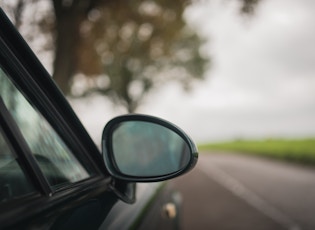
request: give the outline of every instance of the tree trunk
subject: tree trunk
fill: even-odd
[[[73,76],[76,72],[77,58],[77,48],[80,41],[80,27],[81,23],[84,19],[84,12],[80,4],[73,3],[68,6],[63,5],[62,1],[58,0],[54,0],[54,6],[56,18],[56,30],[55,47],[54,68],[53,77],[57,84],[60,88],[65,94],[69,94],[71,87],[71,81]]]

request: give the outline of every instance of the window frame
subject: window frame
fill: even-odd
[[[10,79],[15,85],[15,86],[22,94],[31,104],[47,121],[59,136],[62,141],[66,144],[69,149],[77,159],[83,166],[88,168],[88,171],[92,171],[95,175],[92,175],[88,178],[86,180],[96,175],[101,173],[87,153],[83,153],[82,151],[84,147],[81,142],[79,142],[74,134],[71,130],[67,125],[67,122],[62,116],[52,102],[43,91],[17,59],[8,50],[4,50],[7,52],[3,52],[3,46],[2,42],[0,37],[0,49],[4,55],[0,55],[1,66],[7,74]],[[6,56],[7,61],[6,65],[2,64],[2,56]],[[21,133],[21,138],[19,138],[22,143],[21,139],[26,143],[22,134]],[[41,180],[43,187],[46,187],[46,183]],[[64,187],[71,187],[72,183],[69,185]],[[55,190],[57,191],[61,189],[62,191],[62,188]],[[31,165],[36,168],[34,164]],[[79,182],[73,183],[73,184],[77,184]],[[14,125],[19,129],[16,124]]]
[[[0,96],[0,135],[2,135],[9,148],[10,148],[12,153],[16,158],[19,162],[18,164],[26,179],[31,184],[34,189],[32,192],[21,195],[6,202],[11,202],[15,200],[23,199],[25,197],[32,197],[35,195],[40,195],[40,190],[42,194],[43,193],[47,193],[49,191],[44,191],[42,187],[37,182],[43,179],[40,174],[36,175],[35,174],[34,168],[29,168],[25,161],[29,161],[29,159],[22,159],[27,155],[21,154],[21,147],[27,143],[22,143],[18,145],[16,144],[17,142],[19,132],[16,132],[17,128],[15,122],[12,123],[12,120],[9,112],[6,108]],[[33,177],[37,177],[37,180],[32,179]],[[33,164],[30,161],[29,164]]]
[[[0,62],[8,76],[23,95],[39,111],[69,148],[73,154],[84,167],[88,166],[88,170],[93,170],[95,174],[84,180],[72,183],[67,186],[54,190],[48,185],[45,177],[39,176],[34,184],[40,184],[40,192],[47,196],[57,193],[63,192],[67,194],[78,187],[82,186],[84,187],[97,181],[105,180],[107,185],[111,180],[103,162],[101,154],[72,109],[45,69],[20,35],[16,32],[14,27],[3,21],[3,15],[0,15],[0,24],[4,25],[4,29],[7,33],[0,32]],[[20,149],[28,149],[22,153],[25,162],[28,166],[28,173],[31,172],[32,176],[42,174],[23,137],[15,124],[15,128],[10,133],[11,136],[16,136],[14,140]],[[12,125],[16,122],[12,119],[8,124]],[[6,115],[8,121],[11,115]],[[8,41],[7,37],[11,38]]]
[[[109,177],[92,177],[72,184],[63,188],[53,191],[47,180],[40,169],[26,142],[9,111],[7,109],[1,99],[0,102],[0,123],[3,134],[7,139],[8,143],[13,149],[15,154],[20,158],[22,167],[21,167],[26,176],[34,186],[35,190],[34,192],[8,201],[0,205],[1,209],[0,222],[2,227],[13,225],[20,222],[37,216],[44,212],[48,211],[52,215],[56,215],[53,207],[57,207],[61,205],[68,207],[63,211],[73,208],[82,202],[82,197],[87,200],[94,196],[98,196],[108,190],[109,185],[111,181]]]
[[[19,158],[21,163],[22,169],[25,174],[30,180],[34,187],[39,193],[47,195],[51,194],[51,190],[47,180],[43,174],[31,153],[31,152],[18,127],[4,103],[0,97],[0,124],[3,131],[3,135],[7,138],[8,144],[13,147],[14,152]]]
[[[100,152],[83,126],[73,110],[46,70],[7,17],[0,6],[0,62],[4,69],[9,74],[11,79],[22,93],[41,113],[77,158],[78,154],[83,156],[95,171],[95,175],[85,180],[80,181],[63,188],[53,191],[49,185],[45,182],[45,177],[41,178],[42,173],[37,163],[30,152],[28,152],[26,143],[9,111],[5,112],[6,108],[1,110],[0,120],[3,131],[10,142],[15,149],[17,154],[23,158],[21,160],[25,166],[25,171],[33,183],[35,188],[39,192],[6,202],[0,206],[0,226],[4,228],[31,222],[45,213],[46,217],[50,215],[53,219],[91,199],[105,195],[110,207],[117,199],[110,190],[112,179],[105,166]]]

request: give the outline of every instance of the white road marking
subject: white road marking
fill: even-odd
[[[235,195],[243,200],[255,208],[262,213],[275,221],[283,226],[289,230],[302,230],[300,226],[296,223],[289,217],[267,202],[252,191],[247,188],[241,183],[218,167],[212,164],[211,165],[207,164],[209,163],[205,164],[201,161],[197,163],[202,166],[198,168],[202,173],[214,180],[218,183],[223,186],[230,191]]]

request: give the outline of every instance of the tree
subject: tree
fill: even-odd
[[[85,89],[85,93],[96,92],[109,96],[118,103],[126,107],[129,112],[134,112],[145,95],[151,88],[170,79],[175,79],[181,82],[187,89],[191,80],[195,78],[201,78],[207,60],[199,54],[201,40],[195,33],[188,28],[182,18],[185,5],[183,1],[122,1],[108,3],[90,13],[93,15],[83,24],[82,41],[79,55],[79,69],[86,76],[96,76],[93,83]],[[96,84],[100,81],[104,84]],[[95,47],[89,50],[88,47]]]
[[[201,41],[186,25],[182,17],[186,4],[184,0],[172,1],[161,0],[151,1],[142,1],[138,0],[132,1],[77,1],[66,7],[61,5],[61,1],[53,0],[56,14],[56,24],[59,35],[69,33],[62,39],[57,40],[54,78],[64,92],[79,95],[86,95],[93,92],[97,92],[111,97],[117,103],[127,108],[128,112],[134,112],[146,94],[152,87],[162,83],[162,79],[177,79],[188,89],[190,79],[201,78],[207,60],[198,53]],[[79,93],[71,90],[71,78],[77,73],[81,73],[80,78],[90,83]]]
[[[170,1],[166,0],[136,0],[132,1],[118,0],[78,0],[74,1],[60,0],[52,0],[55,17],[54,26],[50,25],[50,21],[43,19],[38,22],[43,30],[50,31],[54,34],[54,51],[55,55],[53,76],[62,91],[67,94],[73,94],[77,96],[83,96],[95,92],[109,96],[116,102],[126,107],[129,112],[134,112],[150,89],[161,84],[167,80],[175,79],[181,82],[185,88],[189,88],[191,79],[201,79],[204,68],[209,63],[207,58],[200,55],[199,51],[202,41],[185,23],[182,17],[185,8],[189,2],[185,0]],[[258,0],[238,0],[243,2],[242,12],[251,13]],[[84,81],[88,83],[85,87],[78,89],[74,83]],[[25,4],[26,0],[18,0],[20,4]],[[21,13],[21,6],[15,11]],[[35,3],[42,0],[31,0]]]

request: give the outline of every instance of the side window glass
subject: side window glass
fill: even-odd
[[[78,160],[47,121],[26,99],[12,83],[4,71],[0,68],[0,93],[7,108],[16,122],[40,167],[45,176],[52,187],[56,188],[88,178],[90,174],[88,171]]]
[[[2,131],[0,127],[0,204],[10,200],[35,192],[34,188],[28,179],[25,175],[22,169],[19,164],[17,156],[15,155],[7,141],[2,134]]]

